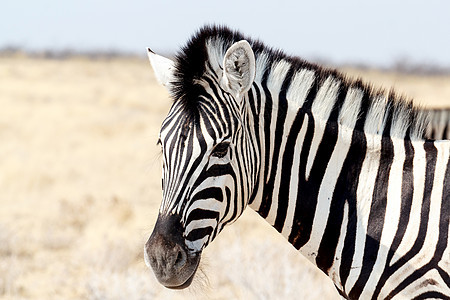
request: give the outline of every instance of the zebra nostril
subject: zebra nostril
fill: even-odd
[[[185,251],[180,247],[178,245],[177,249],[176,258],[174,263],[174,267],[178,269],[180,269],[186,265],[187,259],[187,255]]]

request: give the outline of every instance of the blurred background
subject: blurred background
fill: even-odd
[[[235,0],[224,2],[194,0],[190,1],[173,0],[163,1],[128,1],[105,0],[57,1],[53,0],[31,1],[18,0],[3,2],[0,23],[2,30],[0,37],[0,47],[33,51],[51,51],[114,52],[141,55],[148,46],[158,52],[173,52],[183,45],[189,36],[204,24],[224,24],[244,32],[286,52],[312,59],[322,59],[337,64],[357,64],[388,67],[398,62],[406,62],[419,65],[431,65],[441,68],[450,68],[450,19],[448,15],[450,3],[444,0],[431,0],[426,2],[415,0],[406,2],[382,0],[374,2],[363,2],[355,0],[333,1],[274,1],[262,0],[257,3]]]
[[[171,103],[165,90],[158,86],[145,56],[145,47],[149,46],[157,52],[172,55],[203,24],[223,24],[292,54],[333,67],[382,87],[393,88],[427,107],[450,106],[450,3],[443,0],[395,2],[385,0],[368,3],[357,1],[259,1],[254,3],[232,0],[224,2],[197,1],[26,1],[4,1],[0,14],[0,299],[332,299],[339,298],[331,282],[313,267],[250,208],[237,222],[225,230],[205,251],[201,269],[191,288],[183,291],[170,291],[160,286],[143,261],[143,246],[154,226],[161,197],[159,148],[156,144],[159,127]]]

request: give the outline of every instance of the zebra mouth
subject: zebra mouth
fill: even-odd
[[[188,255],[188,258],[185,266],[176,273],[179,273],[174,276],[179,278],[178,279],[177,281],[183,281],[179,280],[184,277],[184,278],[188,277],[187,278],[184,282],[184,283],[178,285],[166,284],[160,281],[166,288],[175,289],[177,290],[184,289],[190,286],[193,281],[194,278],[199,265],[201,255],[197,253],[197,254],[192,255]]]
[[[190,286],[192,282],[196,272],[196,269],[195,269],[191,276],[182,284],[178,286],[164,286],[167,288],[177,290],[184,289]]]

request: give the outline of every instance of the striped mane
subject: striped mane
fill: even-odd
[[[356,90],[362,92],[364,96],[360,109],[340,113],[356,114],[356,118],[366,116],[371,121],[366,123],[364,130],[368,133],[379,134],[402,137],[407,136],[413,139],[423,139],[425,130],[429,122],[429,112],[415,106],[410,99],[397,95],[393,90],[387,91],[383,89],[375,88],[359,79],[355,80],[334,69],[325,68],[308,62],[300,58],[287,55],[283,52],[266,46],[258,40],[254,40],[226,27],[212,26],[205,26],[196,33],[187,44],[176,56],[176,70],[171,89],[171,95],[175,101],[181,101],[188,115],[196,115],[202,89],[198,83],[207,72],[220,72],[222,68],[222,62],[225,52],[233,43],[244,39],[248,41],[252,47],[257,61],[256,79],[261,79],[267,71],[280,62],[286,62],[290,69],[290,76],[294,77],[296,73],[305,70],[312,71],[320,87],[325,80],[330,78],[339,83],[341,88]],[[340,107],[345,98],[338,98],[328,105]],[[311,107],[311,103],[307,106]]]

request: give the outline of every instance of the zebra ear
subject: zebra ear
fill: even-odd
[[[224,69],[223,74],[223,84],[228,91],[232,93],[236,97],[245,93],[250,89],[255,78],[256,69],[255,56],[250,44],[245,40],[241,40],[241,41],[234,43],[227,51],[224,58],[223,65]]]
[[[175,69],[174,64],[172,60],[156,54],[149,47],[147,50],[148,56],[156,77],[159,83],[168,88],[169,85],[173,78],[173,73]]]

